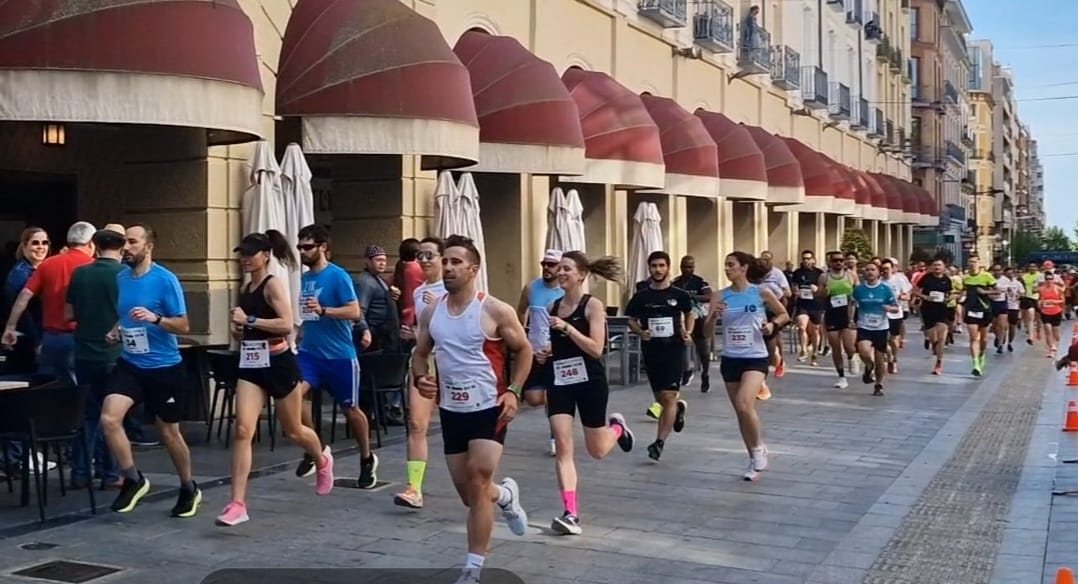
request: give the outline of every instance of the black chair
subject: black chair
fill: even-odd
[[[238,378],[238,356],[236,352],[226,349],[211,349],[206,352],[210,373],[214,380],[214,387],[209,410],[211,414],[219,408],[219,413],[215,420],[211,417],[207,432],[207,443],[211,438],[215,421],[217,425],[217,437],[219,441],[223,430],[225,434],[224,441],[226,448],[230,443],[232,427],[235,421],[235,395]],[[269,428],[271,451],[275,450],[276,427],[273,400],[269,398],[267,402],[268,414],[267,421]],[[255,427],[255,441],[261,442],[261,415]]]
[[[74,439],[83,440],[89,453],[94,451],[84,430],[85,394],[65,379],[59,379],[52,376],[33,376],[27,379],[30,387],[0,391],[0,433],[5,441],[17,441],[23,443],[22,478],[22,503],[27,504],[30,475],[34,473],[34,477],[40,521],[45,522],[45,508],[47,501],[48,465],[42,463],[36,473],[31,470],[30,458],[40,449],[46,456],[51,445],[56,454],[62,496],[67,494],[63,469],[62,450],[65,445]],[[92,513],[96,513],[96,504],[92,481],[88,481],[87,488]]]
[[[402,407],[406,421],[408,416],[407,387],[411,353],[368,353],[360,356],[361,391],[370,393],[373,397],[374,422],[382,429],[377,434],[377,446],[382,447],[382,433],[388,434],[387,418],[389,403],[389,395],[399,391],[402,395]]]

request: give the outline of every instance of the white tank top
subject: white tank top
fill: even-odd
[[[505,349],[503,340],[488,338],[482,328],[482,314],[486,295],[481,291],[460,315],[451,315],[448,309],[448,293],[438,301],[430,322],[430,334],[436,349],[434,354],[438,372],[439,392],[439,407],[450,411],[464,413],[484,410],[496,407],[499,396],[507,390],[505,379]]]

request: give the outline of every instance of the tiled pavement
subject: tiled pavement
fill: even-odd
[[[617,451],[600,463],[578,455],[584,536],[561,539],[546,529],[560,507],[551,460],[543,454],[549,434],[540,411],[525,412],[513,425],[500,473],[519,480],[533,529],[523,539],[512,536],[499,522],[487,566],[511,569],[530,583],[564,582],[795,583],[864,582],[938,473],[947,465],[969,429],[987,421],[979,415],[994,398],[1035,382],[1009,373],[1012,367],[1047,367],[1047,360],[1021,347],[1015,355],[989,356],[989,373],[981,383],[968,376],[964,346],[951,349],[942,378],[928,375],[931,364],[915,335],[905,350],[901,374],[890,382],[887,397],[876,398],[858,381],[845,391],[831,388],[833,376],[827,368],[792,367],[784,379],[771,382],[775,398],[759,406],[773,465],[757,484],[740,481],[745,455],[726,396],[721,390],[702,396],[694,386],[686,392],[690,405],[686,431],[670,438],[662,463],[649,464],[642,447],[652,439],[655,426],[641,415],[650,395],[642,387],[613,392],[610,409],[626,412],[636,431],[638,447],[631,455]],[[172,500],[148,503],[129,515],[108,514],[0,542],[1,574],[56,558],[121,566],[122,572],[93,582],[194,582],[222,567],[273,567],[430,568],[458,565],[464,556],[464,514],[440,462],[440,439],[433,435],[426,488],[427,508],[415,513],[392,506],[391,497],[404,475],[403,445],[382,449],[380,478],[393,483],[372,493],[339,489],[325,499],[313,496],[310,480],[296,479],[289,470],[251,481],[250,523],[227,531],[213,526],[212,518],[227,499],[227,487],[209,489],[199,518],[175,521],[165,517]],[[1034,563],[1022,538],[1046,533],[1048,507],[1043,496],[1046,440],[1058,442],[1058,378],[1053,375],[1028,451],[1008,525],[995,545],[1032,571]],[[927,570],[914,579],[878,578],[879,582],[951,582]],[[1005,577],[996,563],[996,582],[1039,582],[1039,565],[1034,579]],[[338,472],[358,470],[354,456],[338,459]],[[58,546],[42,551],[22,550],[18,545],[37,541]],[[925,541],[924,557],[932,555],[932,541]],[[2,582],[26,581],[0,575]],[[1078,506],[1068,517],[1078,521]]]

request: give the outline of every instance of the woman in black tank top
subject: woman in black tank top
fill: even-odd
[[[565,512],[552,521],[552,530],[563,535],[576,535],[582,533],[577,506],[577,475],[574,462],[573,439],[573,419],[578,410],[584,430],[586,449],[593,458],[602,459],[617,445],[627,453],[633,448],[633,435],[621,414],[607,415],[608,387],[602,360],[607,334],[605,307],[601,301],[583,292],[583,285],[589,275],[595,275],[610,281],[619,282],[621,271],[616,258],[606,257],[590,262],[582,252],[571,251],[564,254],[558,269],[558,279],[566,295],[550,306],[551,358],[554,376],[552,385],[546,392],[547,412],[551,429],[556,445],[556,470]]]
[[[328,494],[333,485],[332,456],[327,450],[323,454],[319,436],[301,424],[302,394],[295,390],[301,379],[299,367],[288,341],[295,325],[291,297],[284,281],[268,273],[271,254],[289,269],[298,269],[288,243],[281,233],[271,230],[265,234],[257,233],[246,236],[234,251],[239,253],[242,270],[250,276],[250,282],[241,289],[238,306],[232,310],[230,327],[233,337],[240,342],[239,363],[235,393],[235,436],[232,451],[232,466],[231,499],[215,522],[222,526],[234,526],[249,520],[245,502],[248,477],[252,464],[251,442],[267,397],[274,399],[277,417],[286,436],[297,442],[312,459],[317,461],[318,473],[315,491],[321,495]]]

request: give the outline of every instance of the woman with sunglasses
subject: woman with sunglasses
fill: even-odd
[[[410,386],[408,399],[409,411],[407,445],[407,488],[394,496],[394,505],[416,509],[423,508],[422,485],[428,458],[428,447],[427,434],[432,413],[435,406],[434,400],[422,397],[414,385]],[[441,257],[444,250],[444,244],[441,239],[429,237],[421,240],[416,258],[426,280],[413,291],[416,322],[425,309],[447,293],[443,282]],[[414,323],[402,327],[402,338],[412,342],[417,336]]]
[[[17,297],[26,285],[37,268],[50,254],[50,242],[44,229],[37,227],[29,227],[23,230],[15,255],[16,262],[6,276],[3,301],[4,322]],[[35,297],[17,324],[16,329],[21,335],[8,357],[7,366],[8,371],[32,373],[36,368],[36,348],[41,342],[43,327],[40,299]]]

